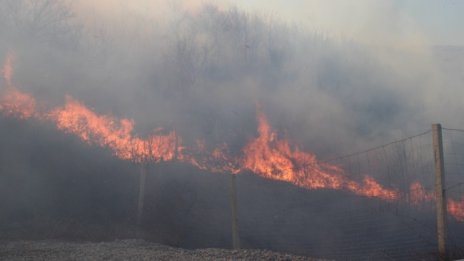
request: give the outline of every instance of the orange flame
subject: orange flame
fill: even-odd
[[[195,149],[191,149],[186,153],[180,153],[178,159],[181,161],[189,163],[193,165],[202,170],[212,172],[237,174],[242,171],[241,163],[240,159],[234,158],[228,154],[228,148],[226,144],[222,144],[222,145],[216,148],[212,152],[208,152],[204,143],[204,141],[197,141],[197,145]]]
[[[413,205],[417,205],[423,202],[430,202],[435,200],[435,196],[433,193],[427,192],[421,184],[417,181],[416,181],[411,184],[410,189],[409,200]]]
[[[189,163],[203,170],[214,172],[223,172],[236,174],[245,171],[250,171],[263,177],[275,180],[288,182],[297,186],[309,189],[332,189],[349,191],[357,195],[389,201],[402,199],[399,191],[384,187],[372,177],[366,175],[361,181],[351,180],[341,167],[319,161],[314,154],[302,151],[297,147],[292,147],[287,139],[279,138],[276,132],[272,130],[264,113],[258,108],[257,112],[258,128],[258,136],[250,141],[242,150],[243,155],[239,157],[230,156],[226,143],[208,153],[204,142],[198,142],[197,146],[189,149],[183,146],[175,131],[164,134],[155,131],[152,135],[144,139],[133,135],[134,121],[127,119],[117,119],[111,116],[99,115],[71,97],[66,97],[65,106],[53,109],[50,113],[42,114],[37,113],[35,109],[35,99],[30,95],[19,91],[12,85],[14,55],[10,54],[7,58],[2,70],[2,74],[7,86],[7,90],[0,93],[0,112],[6,115],[25,119],[33,117],[41,120],[46,119],[55,123],[58,129],[75,135],[86,142],[108,148],[120,159],[138,162],[145,161],[154,162],[176,160]],[[413,204],[434,200],[434,194],[426,191],[419,182],[415,182],[410,186],[409,199]],[[448,212],[460,221],[464,221],[464,196],[461,202],[448,199]]]
[[[21,119],[26,119],[34,116],[35,112],[35,99],[30,95],[19,91],[14,87],[13,82],[13,65],[15,57],[14,52],[8,53],[4,64],[1,70],[3,78],[6,84],[7,89],[0,92],[0,112],[8,116],[12,116],[17,117]]]
[[[452,199],[448,199],[447,202],[447,209],[449,213],[459,221],[463,221],[464,223],[464,195],[461,200],[462,201],[457,201]]]
[[[416,181],[411,185],[410,190],[410,197],[409,199],[411,203],[415,205],[419,204],[423,202],[430,202],[435,201],[435,194],[431,192],[427,192],[420,183]],[[464,221],[464,195],[461,200],[461,201],[450,199],[447,200],[447,212],[459,221]]]
[[[35,99],[30,95],[19,91],[13,88],[9,88],[5,93],[0,96],[0,112],[8,116],[12,116],[17,117],[21,119],[27,119],[33,117],[35,113]]]
[[[244,168],[262,176],[267,178],[289,182],[298,186],[310,189],[344,189],[362,196],[380,198],[386,200],[394,200],[399,198],[399,193],[395,190],[384,188],[371,177],[364,177],[363,182],[361,183],[349,180],[342,169],[337,166],[318,161],[315,155],[310,153],[304,152],[298,148],[292,149],[287,139],[278,139],[276,133],[272,131],[264,114],[258,109],[257,116],[259,125],[258,130],[259,136],[255,139],[248,143],[244,149]]]
[[[111,149],[117,157],[126,160],[131,160],[139,162],[143,160],[150,160],[156,162],[162,160],[166,161],[173,159],[176,148],[176,132],[171,132],[166,135],[152,135],[146,140],[137,137],[133,137],[132,133],[134,125],[133,121],[126,119],[117,120],[109,116],[100,116],[95,113],[74,99],[67,97],[65,107],[54,109],[48,116],[56,122],[58,129],[74,134],[83,140],[90,143],[94,143]]]
[[[7,87],[11,87],[13,86],[12,82],[13,76],[13,66],[15,58],[15,54],[13,52],[9,52],[6,57],[5,62],[3,66],[1,71],[3,79],[5,80]]]

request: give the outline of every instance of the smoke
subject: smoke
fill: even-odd
[[[140,32],[120,38],[148,40],[135,42],[152,43],[146,48],[141,48],[142,53],[133,57],[136,63],[141,60],[135,57],[146,56],[143,50],[156,50],[150,57],[159,55],[164,64],[156,64],[158,73],[162,74],[156,84],[165,93],[179,91],[178,86],[192,85],[203,95],[216,95],[205,98],[212,107],[223,107],[225,112],[232,111],[223,105],[247,99],[252,104],[257,98],[272,101],[281,108],[282,118],[297,118],[287,126],[305,125],[298,129],[312,134],[304,134],[302,142],[314,147],[348,151],[357,146],[364,147],[393,138],[398,138],[425,128],[433,121],[447,122],[451,111],[443,110],[439,104],[437,86],[448,86],[453,85],[448,74],[444,73],[434,48],[412,19],[402,12],[397,3],[381,1],[367,1],[354,3],[306,1],[304,10],[314,10],[307,16],[311,19],[295,28],[285,23],[286,15],[280,16],[256,13],[252,5],[246,13],[230,7],[230,3],[221,2],[202,9],[203,4],[192,1],[179,1],[174,4],[153,4],[162,15],[144,16],[154,20],[157,28],[148,32]],[[127,31],[133,34],[150,22],[120,18],[128,25]],[[344,145],[345,141],[329,144],[334,136],[357,143]],[[281,6],[276,2],[270,5],[269,14]],[[449,104],[455,111],[460,104],[456,101]],[[137,46],[122,46],[121,49],[141,49]],[[323,140],[322,144],[312,144],[311,140]],[[234,120],[228,117],[219,126]],[[457,97],[443,92],[445,97]],[[179,110],[177,105],[169,111]],[[185,14],[174,10],[186,10]],[[305,114],[298,117],[294,114]]]
[[[38,111],[62,107],[68,95],[99,114],[134,120],[135,128],[131,136],[145,138],[152,134],[154,129],[163,128],[160,134],[178,133],[186,146],[204,139],[206,147],[214,148],[225,143],[233,156],[241,154],[246,143],[257,137],[256,107],[258,103],[270,124],[283,137],[267,137],[274,141],[286,136],[304,151],[311,151],[323,159],[385,143],[427,130],[434,121],[459,128],[464,122],[460,116],[464,62],[464,49],[460,47],[433,46],[434,42],[415,20],[406,13],[399,2],[363,0],[355,1],[296,1],[294,6],[285,1],[122,1],[0,0],[0,57],[2,61],[15,58],[10,69],[1,72],[7,81],[0,84],[0,92],[12,85],[36,98]],[[22,126],[17,122],[2,116],[0,128],[1,155],[2,200],[6,201],[18,186],[25,192],[18,207],[9,202],[5,213],[18,213],[25,208],[31,216],[52,211],[87,213],[89,221],[98,216],[102,220],[114,214],[122,221],[130,214],[136,195],[136,179],[134,166],[111,157],[94,147],[84,146],[81,142],[35,122]],[[147,216],[154,217],[153,234],[161,238],[180,228],[188,236],[189,226],[215,224],[223,235],[227,234],[222,222],[227,214],[210,207],[227,205],[227,177],[218,174],[213,178],[198,170],[180,165],[170,169],[160,163],[156,175],[149,175]],[[315,216],[312,233],[327,234],[318,224],[328,225],[326,211],[341,210],[368,200],[344,199],[344,192],[320,191],[313,195],[282,184],[264,185],[245,173],[239,183],[241,202],[243,220],[256,221],[266,213],[270,218],[262,223],[281,222],[283,231],[300,232],[294,224],[310,217],[300,209],[289,209],[287,201],[316,205],[324,210]],[[99,201],[106,207],[93,217],[85,203]],[[35,213],[32,202],[36,194],[45,208]],[[286,215],[274,213],[272,204],[276,204]],[[73,200],[80,202],[78,209],[68,203]],[[255,243],[251,232],[248,238],[250,247]],[[341,229],[331,227],[334,234],[343,234]],[[107,122],[114,121],[109,117],[101,117]],[[199,239],[200,246],[210,246]],[[199,205],[208,211],[198,211]],[[93,209],[101,208],[94,202]]]
[[[96,4],[85,0],[69,2],[63,1],[5,1],[3,12],[15,14],[5,17],[2,53],[14,48],[18,55],[17,80],[21,87],[56,105],[63,101],[65,95],[71,95],[100,112],[135,119],[140,133],[144,136],[156,127],[176,128],[186,136],[214,138],[216,142],[241,143],[236,136],[252,135],[254,103],[261,101],[271,117],[271,122],[282,131],[286,129],[292,138],[309,150],[325,155],[331,155],[363,148],[429,128],[431,122],[450,122],[454,126],[463,124],[452,114],[459,110],[458,95],[449,95],[457,90],[456,73],[445,73],[440,55],[410,17],[401,10],[401,5],[393,1],[359,1],[353,4],[342,1],[304,1],[295,9],[285,8],[283,3],[275,0],[259,13],[260,1],[235,7],[228,1],[205,2],[201,1],[100,1]],[[446,108],[440,105],[444,98],[448,100]],[[282,15],[273,15],[277,10],[282,10]],[[46,12],[39,13],[41,5]],[[302,19],[289,18],[291,14]]]
[[[0,51],[6,56],[14,50],[15,58],[14,68],[8,69],[7,85],[14,85],[36,97],[38,109],[61,107],[68,95],[89,107],[97,113],[135,120],[135,128],[131,134],[142,138],[153,134],[154,130],[162,134],[177,132],[186,146],[195,145],[199,139],[210,149],[227,144],[232,154],[241,155],[246,143],[257,136],[256,104],[260,104],[272,127],[303,150],[313,152],[322,159],[384,143],[429,129],[433,121],[460,127],[463,123],[455,115],[460,111],[459,90],[463,61],[461,48],[433,47],[418,27],[397,2],[363,1],[358,3],[307,1],[302,4],[309,13],[310,20],[295,25],[289,14],[302,17],[301,11],[285,8],[277,0],[261,12],[255,11],[260,2],[236,7],[226,1],[209,3],[193,1],[151,1],[129,2],[100,1],[96,5],[84,0],[72,2],[55,0],[27,1],[4,1],[2,31],[4,35],[0,43]],[[272,8],[282,8],[282,16],[271,15]]]

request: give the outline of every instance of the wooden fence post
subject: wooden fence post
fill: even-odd
[[[442,129],[440,124],[432,124],[433,149],[435,170],[435,189],[436,203],[437,225],[437,232],[439,260],[444,261],[448,260],[448,257],[446,247],[446,231],[447,227],[446,220],[447,211],[446,202],[445,179],[444,159],[443,148],[442,133]]]

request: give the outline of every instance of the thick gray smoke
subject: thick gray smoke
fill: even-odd
[[[262,103],[275,128],[288,131],[289,137],[307,149],[322,155],[332,155],[356,150],[425,130],[433,121],[460,127],[463,123],[456,115],[460,107],[459,95],[450,95],[457,92],[462,66],[462,50],[429,46],[423,41],[410,41],[411,37],[391,37],[399,41],[372,44],[331,37],[329,33],[322,33],[287,24],[284,19],[271,15],[256,14],[223,5],[197,4],[192,7],[180,1],[169,5],[161,4],[155,14],[151,16],[131,10],[129,3],[125,12],[117,5],[106,5],[102,2],[89,11],[87,2],[3,0],[1,7],[1,56],[12,50],[16,53],[17,61],[15,80],[22,89],[32,92],[37,97],[55,105],[62,103],[65,95],[71,95],[101,113],[136,119],[138,133],[145,135],[156,127],[175,128],[184,136],[194,138],[206,138],[214,142],[240,143],[239,137],[253,136],[255,103]]]
[[[39,109],[63,105],[66,95],[70,95],[98,113],[133,119],[136,124],[135,135],[147,136],[156,128],[175,129],[187,144],[202,138],[211,147],[227,143],[232,153],[239,154],[245,143],[257,135],[255,114],[257,103],[264,110],[272,127],[305,150],[313,152],[323,160],[429,130],[431,123],[442,122],[445,126],[463,128],[464,120],[461,116],[464,51],[462,47],[432,46],[406,17],[387,1],[356,0],[353,22],[340,27],[346,17],[342,0],[320,6],[314,1],[305,1],[304,8],[322,8],[313,12],[314,19],[295,24],[285,16],[271,15],[231,6],[229,1],[215,1],[212,5],[202,1],[128,1],[0,0],[0,60],[14,52],[14,83],[20,89],[36,97]],[[138,167],[112,157],[105,149],[89,146],[78,139],[74,140],[47,124],[12,119],[1,116],[0,125],[0,234],[17,235],[17,226],[37,229],[24,232],[30,237],[53,228],[51,237],[90,238],[81,231],[101,231],[105,239],[126,236],[125,231],[111,230],[111,224],[132,231],[137,188]],[[318,251],[318,244],[326,241],[334,247],[319,251],[330,251],[348,243],[332,241],[346,234],[343,229],[351,226],[342,214],[353,205],[359,208],[378,202],[354,196],[350,198],[342,191],[308,191],[286,184],[263,180],[244,173],[238,180],[241,221],[251,227],[265,225],[284,233],[267,237],[244,230],[243,241],[246,246],[302,251],[310,244]],[[191,166],[160,163],[153,167],[147,179],[146,220],[147,234],[162,242],[192,247],[229,246],[228,193],[229,176],[218,174],[210,176]],[[379,223],[401,229],[393,217],[381,215]],[[286,232],[305,236],[305,240],[289,240],[284,236]],[[364,240],[383,236],[367,230]],[[201,234],[208,229],[217,229],[217,237]],[[401,178],[399,171],[383,168]],[[299,242],[285,249],[287,242]],[[341,219],[330,223],[328,217]],[[258,5],[269,1],[255,1]]]

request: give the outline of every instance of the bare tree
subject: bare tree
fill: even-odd
[[[79,33],[79,28],[73,21],[74,15],[71,8],[70,1],[64,0],[0,0],[0,17],[4,31],[14,35],[18,35],[24,37],[33,37],[52,42],[63,44],[69,44],[76,41]]]

